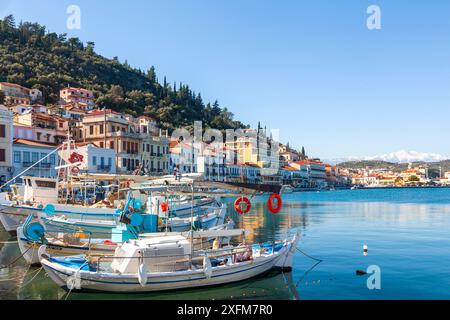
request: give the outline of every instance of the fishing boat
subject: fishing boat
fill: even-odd
[[[29,216],[23,225],[17,228],[17,239],[21,254],[28,264],[35,265],[39,264],[38,248],[45,243],[47,252],[56,256],[66,256],[83,254],[104,255],[113,255],[115,250],[121,243],[114,242],[112,236],[108,239],[92,238],[90,234],[75,232],[46,232],[44,227],[38,222],[32,222],[32,216]],[[230,219],[223,224],[212,227],[207,231],[211,232],[225,230],[231,230],[235,233],[227,234],[221,234],[221,241],[224,243],[229,242],[231,236],[238,234],[243,234],[242,230],[234,229],[235,223]],[[141,238],[156,236],[161,236],[162,233],[143,233],[138,235]],[[182,234],[189,237],[189,232],[180,233],[174,232],[164,232],[164,235],[175,235]],[[212,236],[208,238],[200,238],[208,242],[215,240]],[[196,234],[204,235],[206,231],[197,231]],[[133,233],[130,233],[129,238],[135,237]],[[198,240],[193,243],[198,246]],[[126,232],[124,228],[123,232]],[[199,244],[203,245],[203,242]]]
[[[279,242],[249,245],[244,243],[236,246],[226,246],[203,250],[193,250],[192,241],[181,235],[173,236],[161,236],[127,241],[117,248],[113,256],[91,256],[87,255],[64,257],[56,257],[49,254],[43,245],[39,250],[40,262],[51,279],[60,287],[70,291],[75,290],[81,290],[111,292],[146,292],[172,290],[225,284],[245,280],[262,274],[274,268],[278,268],[288,271],[292,269],[292,258],[299,238],[297,233],[292,239]]]

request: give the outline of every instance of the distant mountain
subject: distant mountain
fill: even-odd
[[[450,159],[450,157],[434,153],[426,153],[414,151],[401,150],[396,152],[370,157],[365,157],[364,160],[380,160],[388,162],[398,163],[421,162],[437,162],[445,160]]]
[[[379,155],[374,156],[358,157],[346,157],[340,158],[324,159],[323,161],[327,163],[333,164],[341,164],[346,162],[369,161],[374,161],[374,160],[387,162],[390,163],[401,163],[420,162],[429,163],[442,161],[450,159],[450,156],[446,156],[434,153],[426,153],[414,151],[400,150],[400,151]]]

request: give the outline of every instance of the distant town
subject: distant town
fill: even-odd
[[[96,107],[93,92],[85,88],[65,87],[60,90],[60,100],[58,105],[43,105],[42,91],[7,82],[0,82],[0,181],[4,182],[27,169],[27,175],[54,177],[58,175],[56,167],[60,160],[56,153],[41,161],[69,137],[74,140],[83,157],[83,163],[79,168],[90,173],[117,174],[161,175],[191,173],[203,173],[205,180],[276,184],[288,186],[296,190],[308,190],[369,187],[441,186],[450,184],[450,171],[439,173],[438,177],[430,178],[427,165],[410,163],[406,169],[400,171],[382,167],[353,168],[345,165],[330,165],[317,158],[308,157],[304,149],[296,150],[280,142],[276,151],[269,147],[274,141],[260,125],[255,129],[244,129],[245,134],[230,142],[225,142],[223,147],[219,148],[207,143],[198,144],[181,140],[172,140],[167,130],[160,129],[157,121],[149,116],[135,117],[106,108],[100,109]],[[227,149],[240,157],[230,161],[226,156]],[[277,162],[277,168],[272,167]]]

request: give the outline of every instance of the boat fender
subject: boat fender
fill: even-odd
[[[203,259],[203,265],[204,273],[207,279],[211,278],[212,274],[212,267],[210,259],[205,255]]]
[[[234,208],[237,213],[241,215],[244,214],[248,213],[251,209],[251,204],[250,200],[246,197],[240,197],[236,199],[234,203]]]
[[[147,270],[146,266],[144,262],[143,262],[139,265],[138,274],[138,279],[141,286],[143,287],[146,285],[147,281]]]
[[[268,203],[267,203],[269,211],[274,214],[279,213],[282,207],[282,200],[279,194],[274,193],[269,196]],[[276,200],[276,206],[274,206],[274,200]]]

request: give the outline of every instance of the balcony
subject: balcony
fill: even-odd
[[[111,168],[111,165],[97,165],[97,171],[100,172],[110,172]]]
[[[34,168],[49,169],[53,168],[51,163],[46,163],[42,162],[35,165],[35,162],[24,162],[26,161],[22,162],[22,166],[25,168],[28,168],[34,165]]]

